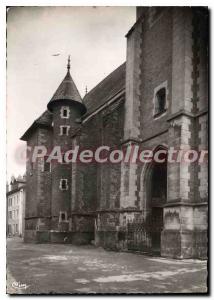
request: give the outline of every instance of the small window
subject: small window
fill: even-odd
[[[65,211],[60,211],[59,220],[59,222],[67,221],[67,212]]]
[[[155,114],[154,116],[156,117],[160,115],[166,111],[166,89],[165,87],[160,89],[156,92],[155,99]]]
[[[68,114],[68,113],[67,109],[63,109],[63,117],[67,118]]]
[[[67,118],[65,119],[69,118],[69,116],[70,112],[69,107],[62,107],[60,111],[60,114],[61,118]]]
[[[63,190],[67,190],[68,188],[67,179],[61,179],[60,182],[60,189]]]
[[[49,162],[47,162],[48,156],[45,156],[44,159],[44,163],[43,168],[44,172],[50,172],[51,170],[51,163]]]
[[[63,135],[67,135],[67,127],[62,127],[62,133]]]
[[[60,135],[68,135],[69,130],[70,126],[60,126]]]

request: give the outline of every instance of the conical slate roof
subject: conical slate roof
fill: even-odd
[[[62,82],[59,86],[55,93],[50,101],[47,106],[50,111],[52,111],[52,107],[54,103],[58,103],[58,101],[66,101],[68,104],[71,103],[79,105],[80,108],[83,114],[84,113],[86,112],[86,108],[84,104],[82,103],[82,99],[76,86],[71,76],[70,71],[70,60],[68,60],[68,64],[67,68],[68,70],[66,75]]]

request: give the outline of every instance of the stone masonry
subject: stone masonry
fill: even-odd
[[[22,137],[29,149],[38,146],[45,146],[50,150],[55,146],[61,146],[63,150],[74,149],[76,145],[81,149],[96,149],[100,146],[108,146],[112,149],[131,151],[135,147],[141,150],[152,150],[154,154],[159,150],[195,150],[199,152],[208,150],[208,14],[207,8],[173,7],[138,7],[136,22],[127,34],[127,58],[125,62],[105,78],[82,99],[70,73],[70,58],[68,61],[67,74],[47,106],[47,110],[35,121]],[[138,251],[145,253],[155,253],[165,257],[186,258],[206,258],[207,252],[208,157],[202,162],[169,162],[159,165],[154,162],[143,162],[127,163],[123,161],[115,164],[107,163],[100,164],[95,161],[87,165],[79,162],[67,164],[62,160],[61,164],[54,162],[46,164],[44,158],[38,158],[35,162],[31,162],[31,150],[26,168],[27,180],[26,191],[25,242],[52,243],[94,244],[111,250]]]

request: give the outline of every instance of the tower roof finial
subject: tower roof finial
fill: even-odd
[[[69,72],[70,68],[70,54],[68,57],[67,69]]]
[[[79,108],[82,114],[86,113],[86,108],[84,104],[82,103],[82,99],[76,86],[72,78],[69,69],[70,71],[70,54],[68,57],[67,70],[67,71],[66,75],[56,91],[51,99],[48,104],[48,110],[52,112],[53,110],[53,106],[57,103],[72,105],[74,105]]]

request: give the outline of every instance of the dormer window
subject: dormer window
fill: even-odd
[[[67,135],[68,137],[70,126],[60,126],[60,135]]]
[[[166,82],[165,82],[154,90],[154,117],[156,118],[160,116],[166,112],[167,108],[167,87]]]
[[[70,110],[69,107],[65,106],[63,106],[60,111],[60,115],[62,119],[63,118],[68,119],[70,114]]]

